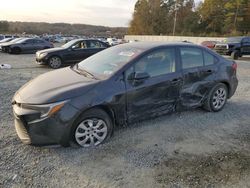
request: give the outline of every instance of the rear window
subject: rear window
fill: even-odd
[[[181,47],[183,48],[180,48],[182,64],[183,69],[193,68],[195,67],[199,67],[203,66],[203,57],[202,50],[201,50],[197,48]]]
[[[204,62],[205,66],[214,64],[216,59],[215,58],[214,56],[209,53],[205,51],[203,52],[204,56]]]

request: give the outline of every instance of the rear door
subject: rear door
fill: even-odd
[[[183,84],[182,88],[180,92],[181,99],[181,103],[183,107],[197,107],[201,105],[211,88],[215,83],[216,75],[217,71],[216,62],[217,61],[216,57],[212,55],[209,51],[200,48],[194,47],[180,47],[179,49],[180,59],[182,63]]]
[[[88,49],[88,56],[94,55],[95,54],[107,48],[107,46],[101,42],[96,40],[89,40],[87,41]]]
[[[127,115],[129,122],[131,122],[168,113],[174,111],[176,103],[179,98],[179,90],[182,84],[181,72],[178,69],[176,57],[175,48],[169,48],[159,49],[152,52],[144,56],[131,67],[126,71],[126,79],[127,101]],[[150,77],[144,80],[137,81],[129,79],[130,75],[131,75],[142,72],[149,74]]]

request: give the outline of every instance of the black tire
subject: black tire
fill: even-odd
[[[226,85],[222,83],[217,84],[215,87],[214,86],[211,90],[208,95],[208,97],[204,104],[203,108],[208,111],[213,112],[218,112],[222,110],[227,102],[228,94],[228,89]],[[223,91],[224,89],[225,93],[225,97],[220,97],[224,99],[223,104],[221,101],[221,107],[220,105],[216,106],[216,101],[219,105],[220,102],[218,102],[217,101],[218,100],[214,98],[217,98],[216,95],[218,96],[218,92],[219,90]],[[224,95],[222,94],[221,94],[222,96]],[[218,99],[220,101],[223,99],[220,100]]]
[[[232,59],[237,60],[238,60],[240,56],[240,52],[238,51],[233,51],[231,54]]]
[[[62,65],[62,61],[60,57],[56,56],[53,56],[48,59],[48,64],[51,68],[56,69],[60,68]]]
[[[110,117],[106,112],[101,109],[97,108],[95,108],[87,111],[82,114],[74,124],[73,129],[72,127],[71,135],[72,141],[78,145],[78,146],[87,148],[88,147],[94,147],[104,143],[107,140],[111,137],[113,130],[113,125],[112,121]],[[92,130],[91,131],[91,127],[87,127],[89,126],[89,120],[93,120]],[[95,129],[99,123],[100,122],[104,124],[99,124],[102,125],[97,128],[99,129]],[[94,132],[96,131],[100,131],[103,130],[108,131],[104,133],[102,132]],[[96,134],[100,139],[101,137],[101,142],[97,139]],[[93,139],[92,145],[91,143],[91,139]],[[84,125],[85,128],[80,127]]]
[[[9,53],[12,54],[20,54],[21,53],[21,49],[19,47],[15,47],[13,48],[9,48]]]

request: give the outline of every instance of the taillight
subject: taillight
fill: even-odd
[[[236,71],[238,66],[236,62],[234,60],[232,66],[232,67],[234,71]]]

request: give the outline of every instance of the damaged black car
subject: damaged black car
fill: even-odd
[[[203,107],[206,111],[217,112],[222,110],[228,99],[234,95],[238,84],[236,73],[238,65],[233,61],[228,60],[206,48],[188,43],[155,43],[140,42],[121,45],[109,48],[73,66],[49,72],[39,76],[26,84],[16,93],[12,101],[16,130],[19,137],[24,144],[40,145],[59,144],[66,147],[74,143],[83,147],[97,146],[109,139],[113,132],[115,126],[130,124],[134,122],[166,114],[184,109]]]

